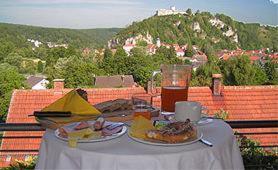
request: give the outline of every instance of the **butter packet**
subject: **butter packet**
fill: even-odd
[[[159,130],[161,129],[170,123],[170,121],[161,120],[157,120],[156,122],[155,120],[153,124],[156,129]]]

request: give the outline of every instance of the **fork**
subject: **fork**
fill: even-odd
[[[111,124],[106,126],[105,128],[109,130],[112,130],[116,128],[124,125],[124,123],[113,123]]]

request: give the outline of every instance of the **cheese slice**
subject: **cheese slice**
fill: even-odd
[[[85,129],[69,132],[68,133],[68,138],[72,138],[81,139],[85,136],[87,135],[91,135],[93,132],[94,131],[90,128],[85,128]]]
[[[135,117],[132,123],[130,130],[130,134],[134,137],[144,139],[148,138],[146,136],[146,132],[149,130],[153,130],[156,128],[152,125],[152,121],[149,120],[142,116],[137,116],[139,117]]]
[[[77,146],[77,140],[79,139],[75,138],[69,138],[68,141],[68,146],[72,148],[76,148]]]
[[[94,131],[90,128],[86,128],[86,129],[79,130],[70,132],[68,132],[68,146],[74,148],[78,147],[77,146],[77,143],[79,139],[88,139],[97,138],[101,137],[101,131]]]

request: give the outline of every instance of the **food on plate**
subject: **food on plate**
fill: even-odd
[[[69,147],[76,147],[77,145],[77,141],[80,139],[84,139],[97,138],[101,137],[101,133],[96,131],[94,131],[90,128],[80,129],[82,130],[67,131],[63,128],[59,128],[59,136],[63,137],[64,138],[68,138],[68,143]]]
[[[104,118],[100,117],[95,122],[87,121],[80,122],[73,126],[71,125],[60,127],[57,131],[57,135],[60,137],[68,140],[68,145],[71,147],[76,147],[79,140],[90,140],[104,138],[113,135],[122,131],[124,124],[125,123],[117,123],[107,122],[106,124]]]
[[[97,130],[101,130],[103,127],[105,122],[104,118],[100,117],[99,117],[94,124],[94,129]]]
[[[90,125],[87,121],[83,121],[79,123],[78,124],[78,125],[74,127],[74,130],[79,130],[84,129],[90,127]]]
[[[170,123],[160,129],[152,130],[147,131],[146,134],[147,138],[165,142],[168,143],[178,143],[183,142],[189,139],[193,139],[197,137],[197,131],[196,129],[188,119],[187,121],[183,122],[176,122]]]
[[[59,132],[59,136],[63,138],[67,138],[68,137],[68,133],[64,128],[60,127],[58,130]]]
[[[162,120],[156,120],[158,121],[154,121],[154,123],[153,123],[156,129],[160,130],[161,129],[170,123],[172,123],[170,121]]]
[[[132,102],[131,100],[123,99],[115,99],[117,100],[112,100],[103,102],[95,105],[93,106],[103,113],[106,112],[120,111],[125,110],[132,110]]]
[[[118,126],[117,126],[114,128],[109,129],[111,128],[103,128],[102,131],[102,136],[110,136],[117,133],[121,132],[123,128],[123,124]]]
[[[134,137],[144,139],[148,138],[146,136],[146,132],[150,130],[154,130],[155,129],[153,125],[151,120],[149,120],[142,116],[137,116],[139,117],[135,117],[132,123],[130,130],[130,135],[132,135]]]

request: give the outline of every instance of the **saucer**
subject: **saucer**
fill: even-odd
[[[213,119],[209,118],[201,118],[197,123],[197,125],[201,125],[200,126],[212,123],[213,121]]]

